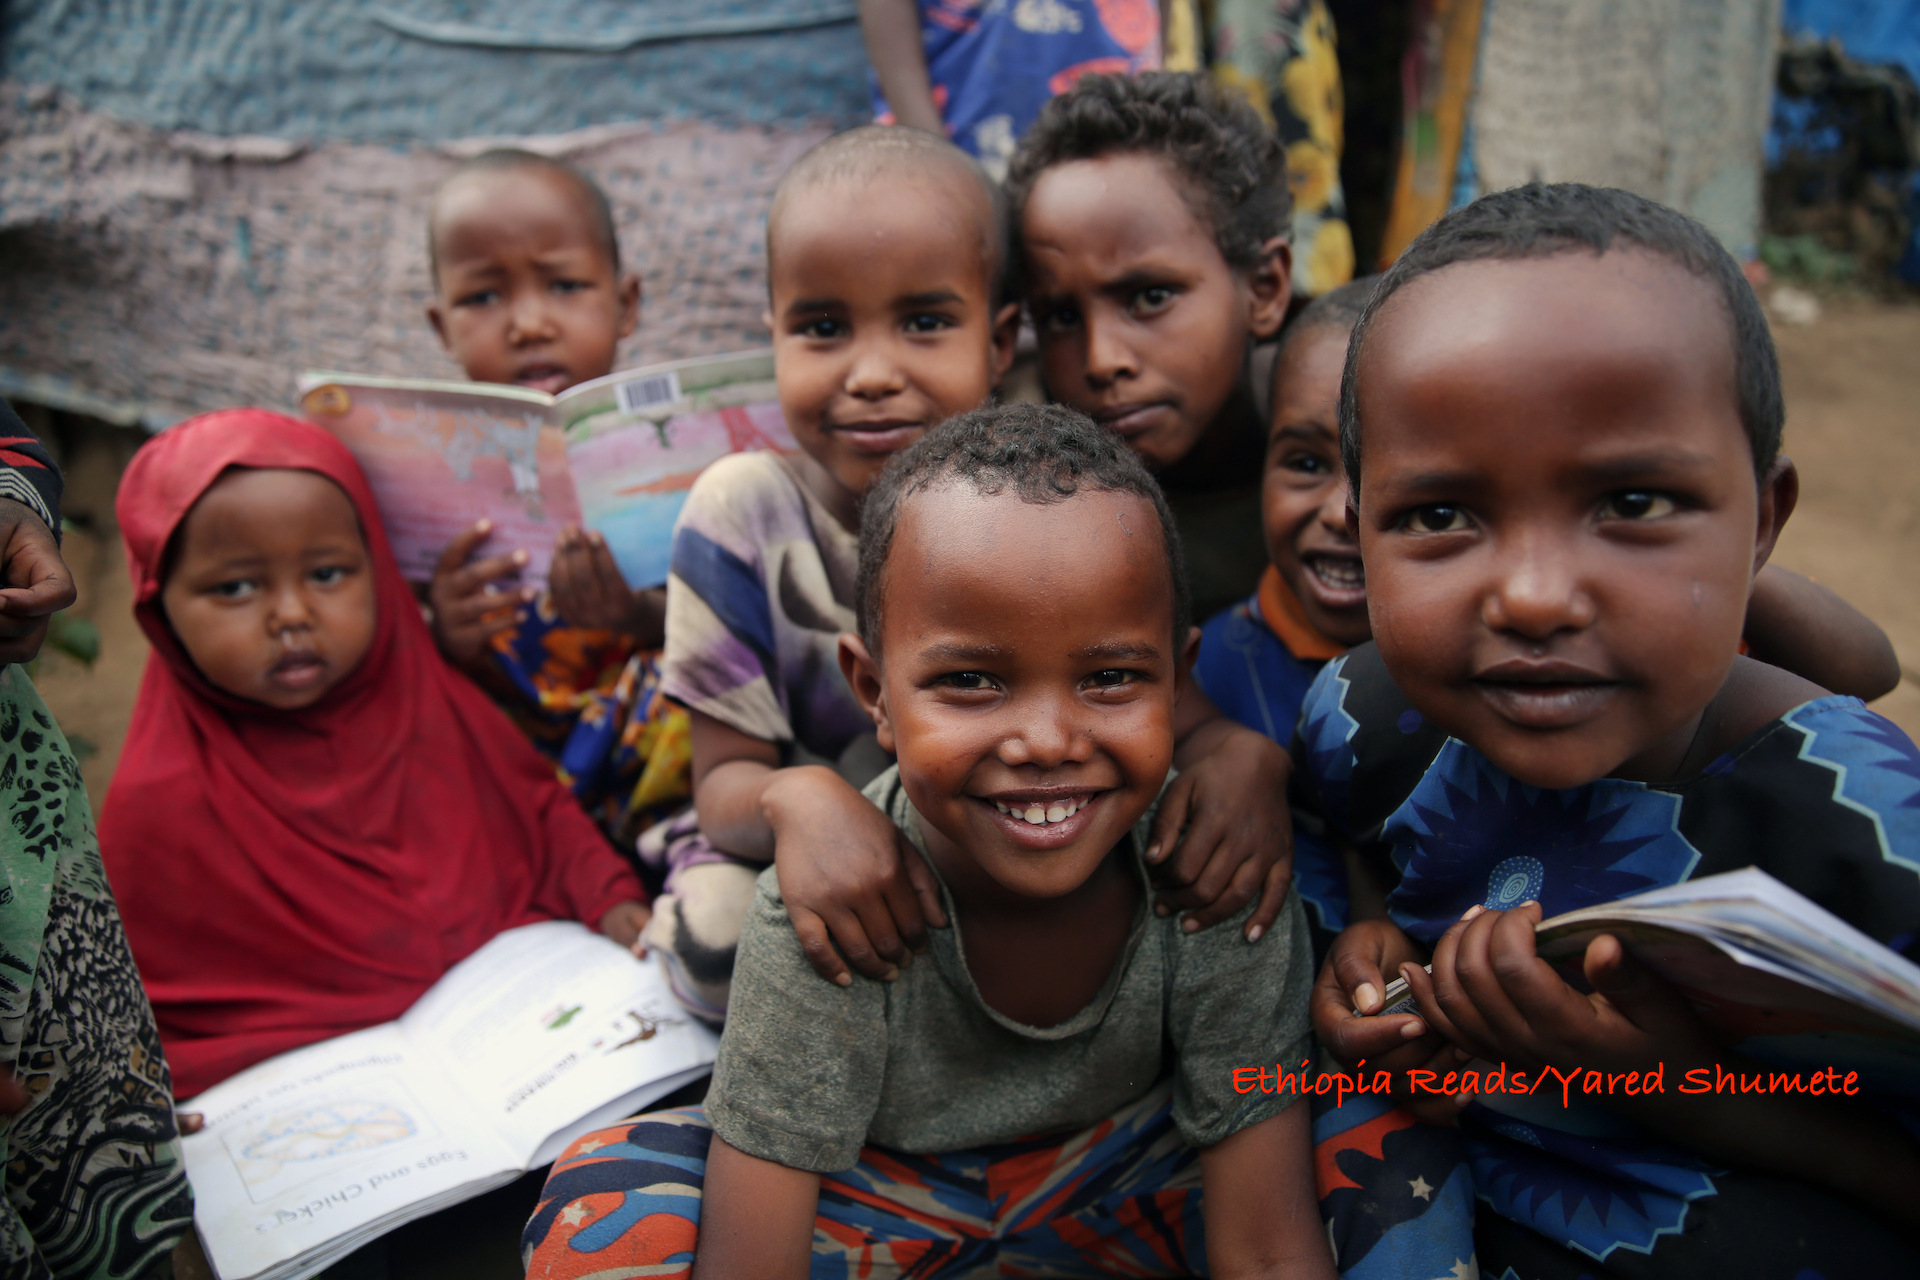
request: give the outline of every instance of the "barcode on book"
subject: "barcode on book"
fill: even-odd
[[[632,412],[680,400],[681,391],[676,372],[669,371],[617,384],[617,397],[621,411]]]

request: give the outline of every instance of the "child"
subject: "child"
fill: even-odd
[[[1262,506],[1269,565],[1254,595],[1207,621],[1194,678],[1223,714],[1280,742],[1290,742],[1307,689],[1326,661],[1367,640],[1371,633],[1359,547],[1347,525],[1348,482],[1339,454],[1339,392],[1349,336],[1379,278],[1369,277],[1334,290],[1309,303],[1285,330],[1273,368],[1272,414]],[[1744,652],[1795,672],[1830,690],[1871,700],[1891,690],[1899,680],[1898,662],[1883,631],[1839,597],[1795,573],[1768,565],[1756,577],[1744,632]],[[1294,875],[1315,927],[1316,955],[1347,922],[1347,874],[1311,815],[1298,815]]]
[[[1260,529],[1260,474],[1265,432],[1248,372],[1252,347],[1279,331],[1291,296],[1285,149],[1244,100],[1192,75],[1154,73],[1132,78],[1089,76],[1045,108],[1014,160],[1007,179],[1019,235],[1027,303],[1038,335],[1041,368],[1049,395],[1119,432],[1160,480],[1181,527],[1198,616],[1205,618],[1241,598],[1266,565]]]
[[[445,656],[489,690],[560,767],[562,776],[615,841],[628,845],[639,828],[685,796],[685,723],[657,696],[657,675],[647,653],[660,645],[665,588],[650,583],[635,591],[625,583],[602,536],[569,526],[559,532],[545,599],[528,589],[504,596],[493,585],[516,576],[525,551],[502,549],[475,559],[492,532],[484,521],[449,543],[429,589],[435,639]],[[635,331],[640,305],[639,277],[622,267],[609,200],[591,178],[564,160],[503,148],[466,160],[436,189],[429,210],[428,247],[435,293],[426,315],[447,349],[470,379],[526,386],[551,393],[613,372],[619,341]]]
[[[667,955],[678,993],[691,1010],[715,1022],[723,1015],[734,947],[761,867],[775,856],[802,935],[828,975],[848,979],[826,938],[829,928],[849,960],[873,976],[904,963],[922,926],[900,832],[858,789],[888,763],[834,658],[838,635],[849,627],[860,502],[888,459],[930,426],[984,402],[1010,361],[1018,308],[999,300],[1004,249],[997,191],[973,161],[946,142],[915,130],[870,126],[831,138],[802,158],[781,182],[768,219],[770,314],[780,400],[799,455],[741,454],[715,462],[693,486],[675,532],[663,688],[691,712],[695,816],[642,843],[642,855],[668,868],[649,941]],[[1233,914],[1253,896],[1264,897],[1252,928],[1264,927],[1281,906],[1285,873],[1271,834],[1280,822],[1285,756],[1221,720],[1192,713],[1183,721],[1182,762],[1193,770],[1168,803],[1155,843],[1185,890],[1174,905],[1203,908],[1192,927]],[[938,901],[920,885],[928,916],[939,919]],[[1175,837],[1189,812],[1194,822],[1175,852]]]
[[[154,648],[102,817],[101,845],[181,1097],[188,1097],[273,1054],[397,1018],[446,970],[503,930],[541,919],[576,918],[631,946],[649,917],[638,881],[494,706],[441,661],[393,560],[363,476],[343,446],[325,431],[260,409],[203,414],[148,442],[128,467],[115,503],[135,587],[136,616]]]
[[[1300,1007],[1308,955],[1298,907],[1290,897],[1272,932],[1251,946],[1228,930],[1189,933],[1147,912],[1146,834],[1173,757],[1176,694],[1192,655],[1175,528],[1154,481],[1107,433],[1060,407],[1019,405],[965,414],[903,453],[868,499],[860,549],[858,633],[840,639],[841,667],[898,762],[866,790],[899,823],[937,885],[954,927],[935,930],[931,957],[888,985],[863,979],[838,987],[816,977],[771,874],[760,878],[708,1105],[639,1119],[578,1144],[557,1166],[526,1236],[531,1277],[682,1273],[696,1248],[701,1276],[880,1272],[1332,1276],[1327,1240],[1314,1209],[1307,1119],[1293,1092],[1235,1092],[1235,1065],[1304,1062],[1311,1051]]]
[[[1161,13],[1159,0],[1046,0],[1042,3],[983,5],[974,0],[862,0],[860,21],[874,71],[874,107],[878,118],[947,137],[976,157],[996,179],[1003,176],[1015,145],[1047,100],[1091,70],[1123,74],[1161,65]]]
[[[1460,1116],[1484,1213],[1477,1241],[1485,1275],[1914,1275],[1920,1153],[1902,1125],[1846,1099],[1678,1094],[1689,1068],[1755,1066],[1714,1042],[1676,995],[1603,936],[1584,956],[1585,995],[1534,955],[1533,924],[1546,915],[1753,864],[1875,937],[1912,954],[1920,915],[1920,751],[1891,723],[1790,673],[1736,655],[1752,585],[1794,503],[1793,466],[1778,454],[1783,408],[1767,324],[1736,263],[1699,224],[1627,192],[1558,184],[1492,194],[1434,224],[1385,275],[1359,319],[1347,354],[1339,417],[1375,641],[1327,664],[1307,696],[1300,733],[1311,791],[1388,890],[1385,915],[1349,926],[1315,987],[1315,1028],[1340,1062],[1456,1070],[1471,1056],[1525,1070],[1665,1071],[1663,1092],[1582,1102],[1459,1095],[1427,1110]],[[1385,981],[1398,973],[1414,986],[1420,1014],[1373,1018]]]

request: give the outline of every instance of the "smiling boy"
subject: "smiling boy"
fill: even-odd
[[[816,977],[772,874],[762,875],[741,949],[732,1005],[707,1109],[644,1117],[558,1164],[530,1230],[530,1276],[620,1274],[697,1255],[696,1276],[837,1274],[841,1265],[875,1273],[1096,1275],[1333,1276],[1326,1235],[1316,1212],[1306,1110],[1292,1093],[1236,1092],[1233,1067],[1307,1059],[1301,981],[1310,961],[1297,898],[1254,944],[1229,927],[1190,933],[1148,910],[1146,834],[1174,755],[1175,699],[1193,658],[1176,532],[1159,488],[1112,434],[1060,406],[1019,405],[975,411],[934,430],[900,457],[869,497],[860,547],[858,633],[839,642],[846,678],[897,760],[865,793],[899,824],[937,882],[953,926],[934,930],[930,956],[888,984],[863,978],[839,987]],[[653,1206],[646,1217],[617,1216],[631,1194]]]
[[[1354,330],[1343,381],[1340,428],[1375,642],[1329,664],[1307,696],[1300,733],[1320,804],[1389,888],[1386,917],[1353,924],[1336,943],[1315,992],[1315,1026],[1335,1057],[1380,1069],[1457,1068],[1471,1055],[1521,1068],[1635,1070],[1757,1064],[1714,1039],[1677,995],[1604,936],[1588,947],[1581,990],[1534,954],[1533,925],[1543,917],[1743,866],[1757,866],[1875,938],[1913,953],[1920,923],[1920,754],[1893,724],[1788,672],[1736,655],[1754,582],[1795,502],[1794,467],[1779,453],[1783,410],[1767,322],[1736,264],[1700,225],[1630,193],[1565,184],[1499,192],[1439,221],[1386,274]],[[1884,1113],[1828,1099],[1667,1095],[1561,1109],[1462,1095],[1433,1110],[1459,1113],[1486,1213],[1477,1234],[1482,1271],[1555,1276],[1595,1271],[1639,1276],[1913,1274],[1920,1207],[1920,1147]],[[1386,978],[1399,973],[1414,987],[1421,1013],[1373,1017]]]

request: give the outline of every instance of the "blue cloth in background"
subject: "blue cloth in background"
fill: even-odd
[[[8,5],[0,13],[0,77],[21,85],[56,85],[90,108],[151,126],[221,135],[255,134],[310,141],[446,140],[485,135],[541,135],[618,122],[686,117],[760,124],[822,119],[844,127],[864,118],[866,57],[854,0],[710,0],[697,6],[666,0],[551,0],[535,7],[511,0],[337,0],[324,4],[269,4],[262,0],[42,0]]]
[[[1845,53],[1859,63],[1899,63],[1920,85],[1920,0],[1784,0],[1781,29],[1789,36],[1810,35],[1825,39],[1836,39]],[[1896,274],[1910,283],[1920,284],[1920,173],[1909,182],[1906,213],[1914,229],[1903,258],[1895,265]],[[1783,126],[1778,116],[1773,127],[1776,138]]]

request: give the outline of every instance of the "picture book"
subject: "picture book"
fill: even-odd
[[[521,582],[544,586],[558,530],[572,523],[603,533],[630,588],[659,586],[667,577],[672,529],[692,482],[707,465],[732,451],[797,449],[777,404],[771,349],[634,368],[571,387],[555,395],[503,384],[365,377],[333,372],[310,372],[299,378],[302,412],[345,442],[367,474],[401,570],[412,581],[429,581],[446,543],[484,517],[494,525],[483,555],[524,549],[530,557]]]
[[[1674,985],[1694,1006],[1704,1023],[1730,1046],[1776,1066],[1804,1069],[1840,1062],[1859,1069],[1875,1090],[1920,1097],[1920,967],[1754,867],[1684,882],[1542,920],[1535,932],[1539,953],[1575,980],[1588,943],[1603,933],[1616,936],[1632,955]],[[1420,1012],[1403,980],[1397,979],[1386,990],[1384,1012]]]
[[[719,1041],[672,999],[657,957],[637,961],[628,950],[574,922],[541,922],[505,932],[448,972],[400,1020],[292,1051],[246,1070],[197,1096],[185,1108],[204,1114],[204,1129],[182,1139],[198,1234],[218,1280],[302,1280],[395,1227],[503,1184],[552,1160],[574,1138],[635,1112],[709,1070]]]

